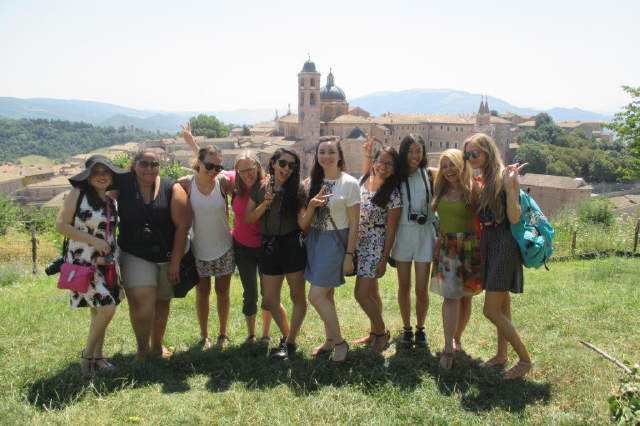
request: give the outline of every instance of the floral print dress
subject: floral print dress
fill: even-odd
[[[107,223],[106,204],[96,210],[89,203],[86,195],[81,194],[82,199],[75,214],[73,226],[81,231],[109,242],[111,246],[111,253],[115,254],[116,247],[115,230],[117,223],[117,206],[115,201],[107,197],[106,201],[110,203],[110,213],[109,236],[106,235]],[[108,272],[106,267],[98,264],[93,278],[86,293],[80,293],[69,289],[71,307],[97,307],[120,304],[121,298],[121,289],[117,281],[117,273],[112,285],[108,287],[105,277]],[[92,245],[70,239],[65,257],[66,262],[84,266],[90,266],[95,264],[95,259],[100,256]]]
[[[402,200],[400,192],[396,188],[392,192],[386,207],[381,207],[374,204],[371,200],[375,194],[367,190],[364,184],[360,185],[361,196],[359,230],[356,251],[358,259],[357,270],[357,276],[369,278],[376,278],[376,273],[375,269],[382,256],[386,235],[386,231],[388,211],[391,209],[402,207]]]

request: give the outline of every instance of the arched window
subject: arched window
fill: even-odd
[[[310,87],[315,87],[315,79],[313,78],[311,78],[310,83]]]

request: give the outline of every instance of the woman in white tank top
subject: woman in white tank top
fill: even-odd
[[[229,297],[230,279],[235,267],[230,229],[226,193],[227,195],[231,184],[223,172],[221,152],[214,146],[200,149],[193,167],[197,172],[194,176],[184,177],[179,180],[189,195],[190,203],[193,213],[193,231],[192,246],[200,279],[197,286],[196,301],[196,309],[202,336],[201,344],[205,348],[211,347],[208,331],[209,299],[211,288],[211,276],[215,277],[215,287],[219,324],[217,344],[227,344],[226,328],[230,301]]]

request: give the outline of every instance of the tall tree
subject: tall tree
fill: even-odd
[[[618,140],[628,147],[632,154],[636,157],[633,168],[624,170],[627,177],[636,177],[640,176],[640,87],[635,88],[628,86],[622,86],[623,90],[631,95],[632,101],[614,116],[614,120],[606,126],[615,131],[617,135]]]
[[[223,137],[227,137],[230,132],[229,128],[212,115],[199,114],[197,117],[191,117],[190,122],[192,134],[195,136],[205,136],[210,138]]]

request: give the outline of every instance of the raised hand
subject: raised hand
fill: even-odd
[[[334,195],[332,194],[324,194],[327,188],[326,185],[323,185],[319,192],[309,201],[309,208],[310,208],[314,209],[323,205],[327,203],[329,198],[330,198]]]
[[[369,135],[367,135],[367,138],[363,145],[363,147],[364,153],[366,157],[371,158],[372,154],[373,146],[373,138]]]
[[[182,129],[183,134],[183,138],[187,141],[193,141],[193,136],[191,132],[190,122],[188,122],[186,126],[182,125],[183,124],[180,125]]]
[[[528,165],[528,163],[514,163],[506,166],[503,176],[503,182],[506,188],[514,192],[514,193],[519,191],[519,174],[522,169]]]

